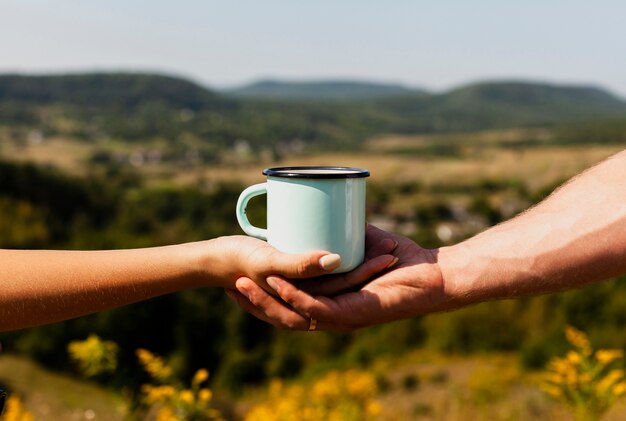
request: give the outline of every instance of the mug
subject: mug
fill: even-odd
[[[358,168],[323,166],[271,167],[262,171],[267,177],[267,182],[254,185],[245,189],[239,197],[236,210],[236,216],[241,227],[246,234],[264,240],[282,252],[291,253],[301,253],[314,250],[324,250],[341,255],[341,265],[333,273],[349,272],[364,261],[365,235],[365,203],[366,189],[365,178],[370,175],[368,170]],[[250,198],[267,193],[267,230],[251,225],[246,214],[246,208]]]

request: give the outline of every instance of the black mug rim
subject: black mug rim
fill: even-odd
[[[267,176],[286,178],[299,178],[322,179],[333,179],[356,178],[370,177],[370,173],[367,169],[351,167],[331,166],[290,166],[288,167],[276,167],[264,169],[262,173]],[[335,173],[321,172],[320,173],[310,172],[305,173],[297,172],[303,170],[310,171],[320,170],[325,171],[338,171],[344,173]]]

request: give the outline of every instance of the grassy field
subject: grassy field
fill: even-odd
[[[159,141],[139,147],[112,141],[102,144],[55,138],[17,145],[8,142],[0,150],[0,157],[11,160],[28,161],[57,167],[70,173],[79,174],[93,171],[97,166],[88,160],[95,150],[105,149],[119,156],[122,164],[139,170],[153,183],[165,183],[188,184],[226,182],[256,183],[263,180],[262,169],[269,166],[313,165],[334,165],[362,167],[371,170],[371,183],[387,183],[418,182],[423,185],[435,185],[458,184],[460,180],[468,184],[491,178],[522,180],[530,189],[539,188],[570,177],[626,147],[620,144],[604,145],[558,146],[546,142],[550,135],[543,129],[509,129],[503,130],[442,135],[399,136],[395,135],[381,136],[368,140],[360,151],[299,154],[293,154],[279,160],[230,155],[218,163],[184,165],[162,162],[130,164],[132,155],[163,147]]]
[[[90,160],[96,150],[105,150],[119,157],[118,164],[138,171],[150,185],[170,184],[208,186],[221,182],[251,184],[263,181],[262,169],[269,166],[314,165],[342,165],[368,168],[373,176],[367,182],[385,188],[416,182],[423,190],[395,193],[380,215],[413,211],[424,204],[422,195],[437,199],[437,195],[445,195],[448,202],[469,202],[477,187],[486,180],[511,180],[520,183],[533,192],[567,179],[626,147],[626,144],[555,145],[550,143],[550,132],[543,129],[510,129],[474,133],[410,136],[387,135],[369,139],[358,152],[320,152],[313,154],[293,154],[279,160],[228,153],[218,163],[185,165],[162,161],[131,162],[133,154],[164,147],[160,141],[137,148],[131,144],[112,141],[92,144],[64,138],[39,139],[36,135],[31,141],[20,144],[10,142],[0,145],[0,158],[56,167],[71,174],[81,175],[101,169]],[[542,393],[538,387],[537,373],[524,371],[515,354],[480,354],[454,357],[420,350],[401,357],[379,359],[366,369],[380,378],[382,387],[377,399],[384,408],[380,420],[533,420],[537,419],[572,420],[569,412]],[[109,391],[66,375],[48,371],[28,360],[12,355],[0,354],[0,383],[21,396],[37,420],[81,420],[96,415],[95,419],[112,420],[121,419],[121,399]],[[265,394],[262,388],[234,403],[240,416]],[[620,403],[603,420],[626,420],[626,404]],[[497,191],[488,198],[497,199]]]
[[[92,419],[113,421],[122,419],[122,402],[121,398],[95,384],[79,380],[66,374],[52,372],[27,359],[12,355],[2,354],[0,358],[0,384],[6,385],[10,393],[14,393],[21,398],[26,407],[34,416],[36,420],[64,421],[71,420],[75,421]]]
[[[469,356],[450,356],[424,351],[416,351],[399,358],[380,358],[368,370],[376,376],[381,386],[375,400],[381,404],[382,411],[377,419],[388,421],[419,420],[440,421],[462,421],[470,419],[481,419],[495,421],[513,420],[526,421],[541,419],[560,421],[574,420],[567,408],[551,400],[538,388],[540,373],[521,370],[517,356],[513,354],[481,354]],[[51,372],[29,360],[11,355],[1,355],[0,360],[0,382],[9,385],[11,391],[21,397],[27,409],[35,415],[35,420],[123,420],[121,399],[116,395],[95,385],[63,374]],[[242,418],[250,407],[263,400],[264,390],[258,389],[234,404],[238,418]],[[621,401],[602,419],[606,421],[618,421],[626,418],[626,402]]]
[[[508,420],[527,421],[542,420],[573,421],[574,417],[568,408],[548,397],[539,387],[542,373],[522,369],[516,354],[492,353],[453,356],[422,350],[417,350],[401,357],[379,358],[366,370],[375,376],[379,385],[379,391],[374,398],[380,405],[381,411],[376,420],[393,421],[418,420],[423,421],[454,421],[477,420],[504,421]],[[626,403],[623,399],[602,417],[602,421],[616,421],[626,419]],[[250,407],[264,399],[265,392],[260,390],[238,403],[238,413],[242,418]]]

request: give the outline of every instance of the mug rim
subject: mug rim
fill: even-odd
[[[299,178],[322,179],[333,179],[356,178],[370,177],[370,173],[367,169],[351,167],[333,166],[289,166],[287,167],[279,167],[267,168],[262,171],[263,174],[267,176],[285,178]],[[337,171],[341,173],[333,172],[314,172],[315,170],[326,171]],[[297,172],[305,170],[308,171],[314,171],[312,172]]]

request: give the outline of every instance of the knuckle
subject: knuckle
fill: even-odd
[[[298,325],[297,321],[292,318],[287,317],[283,317],[279,322],[280,325],[282,329],[289,330],[296,330],[298,329]]]
[[[293,292],[286,288],[281,291],[280,298],[291,306],[295,303],[295,297],[293,293]]]
[[[308,261],[302,260],[304,261],[300,261],[297,265],[296,271],[298,274],[303,276],[307,274],[309,271],[310,266]]]
[[[292,330],[296,330],[298,327],[298,323],[296,323],[296,321],[292,319],[290,319],[284,321],[284,325],[285,325],[287,329]]]

